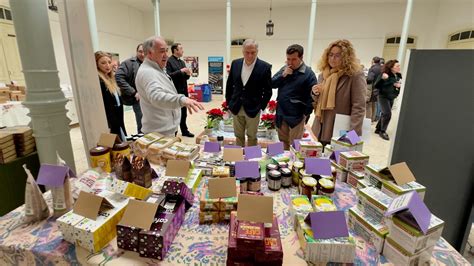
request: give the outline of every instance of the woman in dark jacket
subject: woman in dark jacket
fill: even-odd
[[[99,77],[103,101],[108,125],[110,132],[118,135],[122,141],[125,141],[126,132],[124,124],[124,114],[122,101],[120,95],[120,91],[115,80],[115,75],[112,66],[112,58],[110,54],[101,51],[95,52],[95,58]]]
[[[377,82],[376,81],[375,86],[379,91],[378,102],[382,111],[381,118],[377,124],[375,133],[380,135],[380,137],[386,140],[389,140],[389,137],[386,131],[391,118],[391,109],[393,105],[394,100],[399,94],[401,85],[401,81],[402,77],[400,73],[400,63],[396,60],[389,60],[383,67],[383,71]]]

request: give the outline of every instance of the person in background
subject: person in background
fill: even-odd
[[[380,76],[381,72],[381,63],[380,65],[381,60],[379,57],[375,56],[372,60],[372,65],[369,70],[368,73],[366,81],[367,85],[366,111],[366,117],[371,119],[372,122],[374,122],[376,117],[376,110],[378,90],[373,86],[377,78]]]
[[[336,114],[350,115],[350,126],[349,130],[355,130],[359,136],[362,135],[362,127],[365,114],[365,107],[366,83],[364,75],[360,68],[353,46],[348,40],[338,40],[329,44],[323,53],[320,61],[318,67],[321,73],[318,79],[320,83],[312,87],[312,96],[314,101],[315,117],[312,128],[313,133],[323,145],[330,143],[332,137]]]
[[[385,65],[384,63],[382,74],[378,80],[375,84],[375,86],[379,91],[378,98],[378,102],[381,108],[381,117],[378,123],[377,122],[375,133],[379,135],[383,140],[389,140],[389,136],[386,132],[388,126],[391,119],[391,109],[393,105],[394,99],[399,95],[400,91],[402,75],[400,73],[400,63],[396,60],[389,60]]]
[[[167,136],[175,136],[181,119],[181,108],[186,107],[191,114],[200,110],[204,110],[202,104],[181,94],[178,93],[170,77],[166,72],[166,66],[168,58],[168,47],[164,39],[158,36],[147,38],[143,44],[145,58],[137,73],[136,80],[136,87],[140,97],[140,104],[143,115],[142,122],[143,126],[142,129],[143,133],[157,132]]]
[[[119,64],[120,64],[118,60],[112,60],[112,69],[114,73],[117,71]]]
[[[229,75],[227,81],[225,98],[230,110],[233,115],[233,126],[237,145],[242,146],[246,146],[245,135],[247,133],[248,143],[249,147],[257,145],[257,132],[260,119],[260,111],[265,109],[272,95],[271,65],[257,57],[258,53],[258,43],[254,40],[250,39],[246,39],[243,44],[242,48],[243,58],[237,59],[232,62]]]
[[[175,87],[178,93],[184,95],[188,98],[188,88],[187,81],[190,77],[192,73],[190,69],[186,67],[185,62],[181,58],[184,52],[181,43],[174,43],[171,48],[172,55],[169,57],[166,68],[168,73],[172,79]],[[182,136],[189,137],[195,137],[188,129],[186,122],[187,116],[187,111],[185,106],[181,110],[180,128]]]
[[[284,148],[288,150],[291,143],[296,139],[302,139],[304,132],[304,126],[313,110],[311,94],[311,89],[317,82],[314,72],[303,62],[303,54],[304,50],[302,46],[297,44],[293,44],[288,47],[286,51],[286,65],[281,68],[272,78],[272,88],[278,88],[276,119],[276,125],[279,138],[284,144]]]
[[[98,72],[101,90],[108,125],[110,132],[118,135],[122,141],[126,141],[125,137],[127,134],[125,129],[124,120],[123,104],[120,95],[120,91],[117,85],[112,65],[112,58],[110,54],[101,51],[95,52],[95,59]]]
[[[136,48],[136,56],[130,58],[122,62],[119,67],[115,75],[116,80],[119,87],[120,87],[122,99],[125,105],[132,106],[135,116],[137,128],[137,133],[141,133],[142,122],[141,124],[142,114],[139,101],[140,99],[136,89],[135,80],[138,70],[144,59],[143,44],[138,44]]]

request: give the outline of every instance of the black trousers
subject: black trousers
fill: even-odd
[[[185,107],[184,106],[181,110],[181,116],[180,125],[180,129],[182,134],[187,133],[189,132],[186,124],[187,114],[187,108]]]
[[[381,109],[381,116],[375,128],[381,132],[386,132],[386,130],[388,126],[391,119],[391,115],[392,115],[391,111],[393,104],[393,98],[392,100],[382,97],[378,96],[378,102]]]

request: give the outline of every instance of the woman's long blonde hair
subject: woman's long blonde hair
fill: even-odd
[[[115,73],[113,70],[108,74],[103,73],[99,68],[98,63],[99,60],[103,57],[107,57],[111,59],[112,59],[112,56],[108,53],[101,51],[96,51],[95,54],[96,67],[97,67],[99,77],[100,77],[105,84],[107,89],[112,95],[116,93],[120,95],[120,91],[116,82],[115,77]]]
[[[324,51],[318,65],[318,69],[322,72],[327,68],[329,68],[328,56],[331,49],[335,46],[339,47],[342,50],[341,54],[342,58],[342,63],[341,70],[347,75],[351,76],[360,71],[361,67],[359,61],[356,57],[355,51],[350,41],[343,39],[342,40],[338,40],[331,43],[329,45]]]

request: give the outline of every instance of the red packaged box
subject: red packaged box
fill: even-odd
[[[264,246],[264,224],[262,223],[246,221],[238,221],[237,232],[237,247],[240,249],[256,249],[263,250]]]
[[[279,230],[278,223],[276,216],[274,214],[273,219],[272,228],[265,228],[264,247],[264,252],[258,252],[255,256],[255,260],[258,265],[282,265],[283,259],[283,252],[280,234]]]
[[[250,262],[254,260],[255,252],[252,252],[252,250],[244,249],[238,249],[237,246],[237,233],[238,223],[237,216],[235,211],[232,211],[230,217],[230,225],[228,243],[228,252],[227,261],[236,262],[237,259],[239,262],[250,261]],[[237,265],[235,264],[230,264],[233,265]]]

